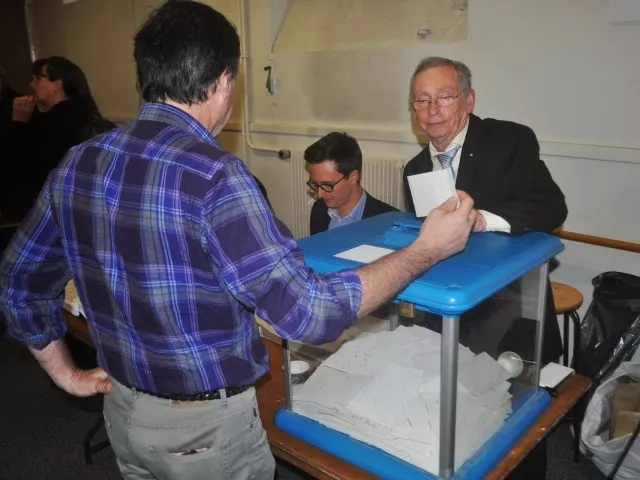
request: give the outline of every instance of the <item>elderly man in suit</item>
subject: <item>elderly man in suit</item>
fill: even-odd
[[[526,126],[511,122],[492,119],[483,119],[473,114],[475,93],[471,85],[471,71],[463,63],[439,57],[429,57],[420,62],[411,79],[410,102],[417,122],[430,140],[430,144],[406,165],[403,176],[407,210],[415,213],[407,178],[413,175],[451,167],[457,189],[467,191],[475,200],[475,206],[478,210],[474,232],[492,231],[514,234],[535,230],[549,232],[561,225],[567,217],[567,209],[563,193],[553,180],[546,166],[539,156],[539,144],[533,131]],[[461,342],[473,349],[485,349],[494,355],[517,346],[532,345],[533,325],[530,320],[514,318],[495,307],[504,305],[498,300],[466,315],[474,321],[462,322],[460,334]],[[542,358],[544,363],[557,360],[562,352],[560,336],[550,285],[547,279],[547,297]],[[527,467],[523,466],[514,478],[544,478],[544,448],[539,448]],[[427,322],[432,328],[439,329],[437,319],[428,317]]]
[[[306,149],[304,155],[307,170],[310,178],[307,184],[313,191],[317,193],[318,199],[313,205],[310,220],[310,233],[314,234],[345,225],[366,218],[397,210],[397,209],[375,198],[363,189],[361,185],[362,163],[362,153],[356,140],[345,133],[332,132],[317,141]]]
[[[406,203],[408,211],[415,211],[408,186],[407,176],[452,167],[457,189],[467,191],[475,200],[475,205],[481,214],[475,227],[475,231],[498,231],[515,234],[533,230],[549,232],[562,224],[566,218],[567,212],[564,196],[540,158],[538,141],[530,128],[516,123],[491,119],[482,119],[473,114],[475,93],[471,86],[471,73],[467,66],[459,62],[437,57],[429,57],[420,62],[413,75],[411,83],[411,105],[417,121],[430,140],[430,144],[407,164],[404,173]]]

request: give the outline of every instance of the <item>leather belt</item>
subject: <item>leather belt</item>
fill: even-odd
[[[184,402],[199,401],[204,401],[220,399],[222,390],[226,391],[226,397],[231,397],[244,392],[249,389],[252,385],[247,386],[233,387],[228,387],[221,389],[191,394],[164,394],[148,391],[134,387],[130,388],[136,391],[159,398]]]

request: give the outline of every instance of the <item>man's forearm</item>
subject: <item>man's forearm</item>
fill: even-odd
[[[28,348],[42,367],[59,387],[66,389],[71,381],[77,369],[71,357],[66,344],[63,339],[57,339],[41,350],[32,348]]]
[[[398,291],[402,289],[426,270],[436,263],[436,258],[429,252],[421,251],[412,244],[403,249],[388,255],[370,264],[363,266],[357,270],[362,284],[362,297],[358,317],[365,316],[382,304],[390,300]]]

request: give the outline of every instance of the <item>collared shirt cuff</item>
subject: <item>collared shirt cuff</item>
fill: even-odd
[[[483,210],[478,210],[479,213],[482,214],[486,222],[486,227],[485,231],[490,231],[499,232],[510,233],[511,229],[510,224],[503,218],[497,215],[487,211]]]
[[[350,307],[353,317],[353,322],[357,321],[357,313],[360,309],[362,297],[362,285],[359,274],[352,270],[346,270],[344,271],[338,272],[349,300]]]

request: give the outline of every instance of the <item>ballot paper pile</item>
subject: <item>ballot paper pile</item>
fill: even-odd
[[[425,328],[400,326],[395,330],[363,335],[342,345],[339,350],[325,360],[305,383],[295,387],[293,395],[293,411],[317,421],[326,426],[381,449],[433,474],[438,475],[440,406],[440,335]],[[459,357],[455,465],[457,470],[494,433],[498,430],[511,411],[509,373],[486,353],[476,355],[460,344]]]

